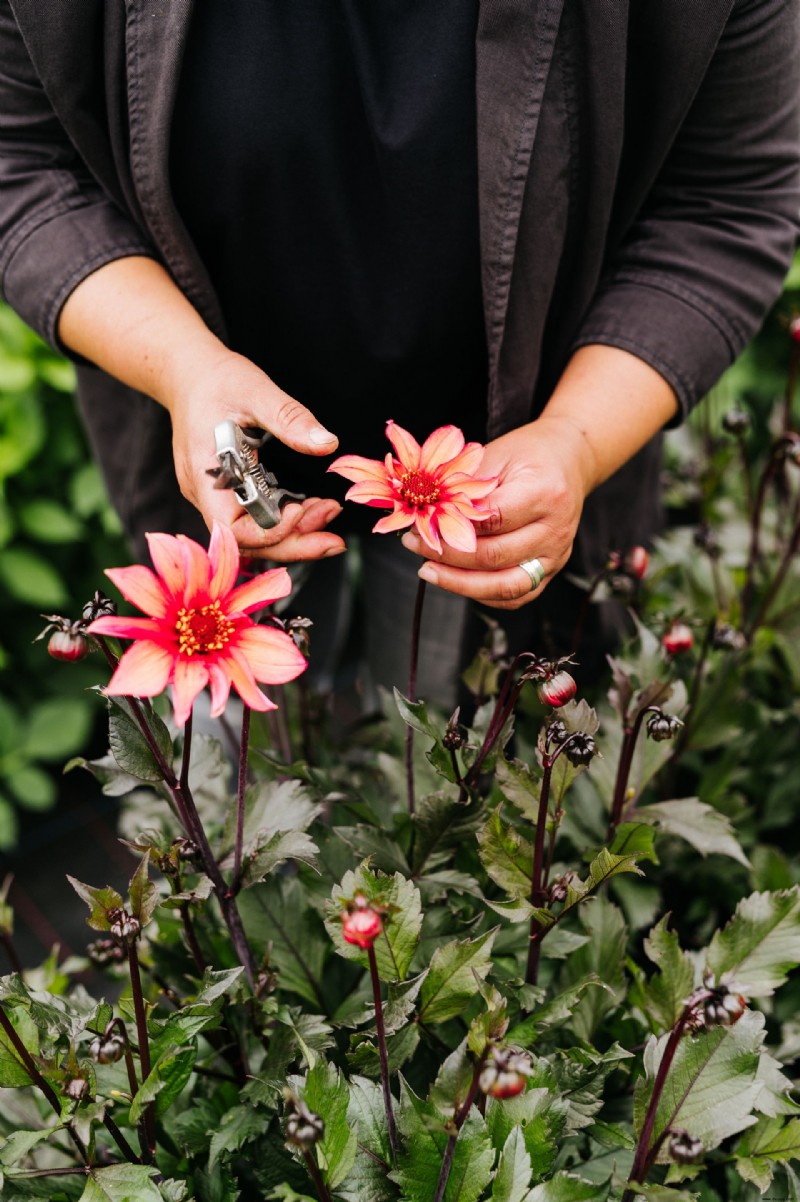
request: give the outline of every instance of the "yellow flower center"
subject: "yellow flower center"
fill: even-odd
[[[179,609],[175,628],[179,643],[178,652],[189,656],[196,654],[206,654],[223,649],[233,635],[235,625],[221,612],[219,600],[201,608]]]
[[[404,502],[410,507],[421,508],[437,502],[440,495],[440,487],[437,481],[423,471],[409,471],[402,476],[400,482],[400,492]]]

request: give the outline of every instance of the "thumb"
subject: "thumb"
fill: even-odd
[[[259,408],[262,415],[260,424],[283,443],[295,451],[313,455],[328,455],[338,448],[338,437],[323,427],[310,410],[275,385]]]

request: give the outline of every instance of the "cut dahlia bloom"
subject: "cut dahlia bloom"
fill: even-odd
[[[107,570],[107,574],[125,598],[149,617],[100,616],[88,628],[89,632],[135,640],[122,657],[105,691],[110,696],[153,697],[171,686],[176,724],[184,726],[197,696],[207,684],[211,691],[211,716],[222,714],[232,685],[248,707],[261,711],[277,708],[258,687],[258,683],[281,684],[296,678],[306,667],[306,661],[289,636],[278,630],[256,624],[249,614],[289,594],[292,582],[285,568],[269,570],[236,588],[240,550],[231,529],[215,522],[208,551],[187,536],[158,533],[146,535],[156,572],[143,565]]]
[[[379,508],[392,509],[391,513],[379,520],[373,528],[374,532],[385,533],[415,527],[425,545],[440,554],[443,542],[457,550],[469,552],[476,550],[477,540],[473,523],[487,519],[492,511],[482,506],[498,483],[498,477],[479,478],[474,475],[480,465],[484,448],[477,442],[466,443],[462,431],[451,425],[440,427],[431,434],[421,447],[411,434],[390,420],[386,427],[386,434],[394,449],[383,462],[356,455],[344,455],[335,460],[328,469],[354,482],[345,499]]]

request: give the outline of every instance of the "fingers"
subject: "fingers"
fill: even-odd
[[[456,568],[441,562],[428,562],[423,565],[418,574],[421,579],[456,594],[468,597],[492,608],[507,609],[517,609],[537,598],[542,593],[557,569],[556,565],[545,557],[539,556],[539,561],[545,573],[543,581],[535,589],[529,573],[518,564],[493,572]]]
[[[242,552],[252,558],[266,559],[281,563],[323,558],[342,553],[346,545],[340,536],[325,530],[325,526],[342,511],[337,501],[311,497],[301,504],[286,505],[280,524],[269,530],[262,529],[245,510],[239,507],[239,512],[230,524]]]

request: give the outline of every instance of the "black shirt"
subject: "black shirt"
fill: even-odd
[[[230,345],[262,367],[282,388],[305,404],[340,438],[339,451],[382,458],[389,449],[383,430],[390,417],[422,440],[438,425],[453,421],[472,439],[485,438],[487,366],[480,285],[477,189],[474,41],[479,0],[198,0],[192,20],[174,116],[170,170],[178,209],[209,270],[227,321]],[[284,486],[312,494],[341,495],[346,482],[324,474],[328,461],[299,456],[272,440],[262,456]]]

